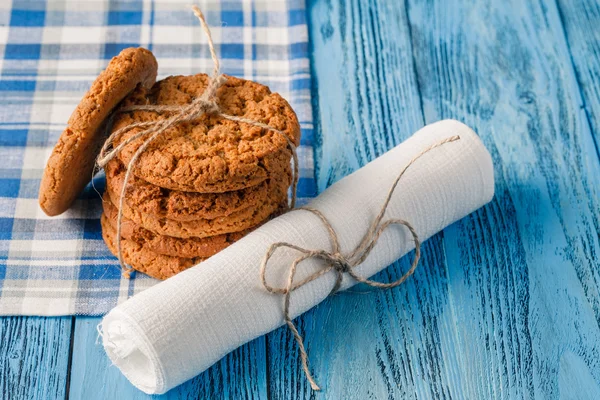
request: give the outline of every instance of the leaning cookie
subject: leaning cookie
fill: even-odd
[[[291,180],[291,169],[289,164],[284,164],[280,171],[275,171],[274,175],[268,180],[247,188],[236,191],[221,193],[198,193],[177,191],[158,187],[132,175],[129,180],[126,195],[126,199],[128,206],[142,213],[177,221],[191,221],[201,219],[211,219],[228,216],[243,209],[257,207],[265,202],[273,185],[277,185],[283,188],[289,187]],[[123,186],[126,170],[123,164],[116,158],[108,163],[105,168],[107,185],[112,192],[120,194]]]
[[[201,238],[243,231],[255,226],[265,220],[287,203],[287,192],[284,188],[275,186],[274,191],[269,193],[265,202],[254,208],[246,208],[226,216],[213,219],[202,219],[190,221],[175,221],[140,212],[128,206],[127,201],[124,202],[122,210],[124,216],[141,226],[160,235],[184,238],[196,237]],[[120,193],[115,193],[108,185],[106,191],[113,204],[118,205]]]
[[[141,155],[131,170],[140,178],[158,186],[175,190],[206,193],[218,193],[242,189],[256,185],[268,178],[274,169],[280,169],[281,165],[290,163],[291,155],[288,139],[298,147],[300,140],[300,128],[296,115],[285,99],[265,86],[254,82],[228,76],[226,82],[218,89],[216,102],[223,113],[265,124],[283,132],[283,134],[247,123],[228,120],[215,113],[205,114],[191,122],[183,122],[171,127],[157,137]],[[176,107],[187,105],[204,92],[210,79],[206,74],[191,76],[173,76],[158,82],[151,89],[139,88],[124,101],[124,106],[142,105]],[[137,110],[118,114],[112,131],[137,123],[147,123],[166,119],[169,114]],[[118,156],[124,164],[128,165],[133,156],[145,139],[140,138],[126,145]],[[115,138],[115,146],[139,133],[142,128],[134,128]]]
[[[163,280],[168,278],[203,261],[206,258],[185,258],[168,256],[155,253],[149,250],[140,244],[126,239],[121,239],[121,246],[124,262],[139,271],[157,279]],[[101,218],[102,234],[105,242],[112,254],[118,257],[118,252],[116,244],[116,231],[110,224],[104,214]]]
[[[104,125],[108,116],[118,103],[138,86],[149,87],[154,84],[157,72],[157,62],[150,51],[142,48],[128,48],[112,59],[105,70],[98,76],[69,119],[67,127],[61,135],[48,161],[41,181],[39,193],[39,203],[43,211],[50,216],[58,215],[67,210],[92,177],[96,158],[103,143],[106,138]]]
[[[202,257],[207,258],[219,252],[244,236],[256,227],[244,231],[202,238],[192,238],[184,239],[156,234],[136,224],[127,218],[123,218],[121,225],[121,235],[123,238],[141,245],[151,251],[159,254],[177,257],[189,258]],[[113,229],[116,231],[117,225],[117,217],[118,211],[106,194],[103,200],[104,216]]]

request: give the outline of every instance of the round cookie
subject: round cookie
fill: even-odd
[[[174,257],[158,254],[149,250],[141,244],[125,239],[121,239],[121,248],[124,262],[139,271],[159,280],[164,280],[205,260],[204,258],[186,258]],[[102,233],[103,238],[108,248],[115,257],[118,257],[118,251],[116,243],[116,232],[107,220],[106,216],[102,215],[101,219]]]
[[[177,124],[158,136],[140,156],[133,169],[133,173],[145,180],[158,186],[175,190],[208,193],[216,193],[237,190],[256,185],[266,179],[271,172],[290,162],[291,156],[287,140],[279,133],[244,123],[229,121],[215,114],[206,114],[194,121]],[[276,93],[271,93],[267,87],[254,82],[227,76],[227,82],[217,90],[217,102],[223,113],[246,118],[269,125],[282,131],[297,146],[300,141],[300,128],[296,115],[285,99]],[[150,89],[140,87],[123,101],[124,107],[141,104],[146,105],[179,106],[188,104],[203,93],[208,81],[208,75],[201,74],[193,76],[173,76],[158,82]],[[171,114],[137,110],[118,114],[112,130],[119,129],[134,123],[154,121],[166,118]],[[139,138],[128,145],[118,155],[126,166],[145,139]],[[115,146],[142,130],[135,127],[116,138]]]
[[[236,232],[244,231],[261,223],[287,203],[287,191],[275,186],[274,191],[270,192],[266,202],[253,209],[249,208],[243,209],[227,216],[213,219],[204,219],[189,221],[177,221],[161,218],[148,214],[142,213],[129,207],[125,201],[122,210],[123,216],[131,220],[136,224],[160,235],[176,237],[185,239],[193,237],[202,238]],[[106,192],[114,205],[119,205],[119,194],[112,191],[108,186]]]
[[[67,128],[62,133],[48,161],[41,181],[39,193],[39,203],[43,211],[50,216],[55,216],[67,210],[92,177],[96,158],[102,145],[106,138],[104,123],[114,107],[140,84],[140,87],[149,87],[154,84],[157,72],[157,62],[150,51],[142,48],[128,48],[112,59],[105,70],[98,76],[69,119]]]
[[[126,239],[142,245],[149,250],[156,253],[170,256],[187,258],[202,257],[209,257],[217,253],[236,241],[240,239],[256,227],[240,232],[233,233],[203,238],[194,238],[184,239],[156,234],[136,224],[127,218],[123,218],[122,223],[121,236]],[[116,232],[117,227],[117,217],[118,211],[106,194],[103,199],[104,215],[108,222]]]
[[[236,191],[221,193],[197,193],[177,191],[158,187],[132,175],[129,180],[126,195],[126,200],[129,207],[145,214],[149,214],[159,217],[179,221],[189,221],[201,219],[212,219],[226,216],[243,209],[251,207],[255,208],[260,204],[265,203],[269,190],[269,181],[263,181],[257,185]],[[109,162],[105,168],[107,185],[111,191],[120,195],[124,181],[126,169],[120,161],[115,158]],[[272,182],[286,188],[290,185],[291,170],[289,164],[286,164],[281,173],[276,173]]]

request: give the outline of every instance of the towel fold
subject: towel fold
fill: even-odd
[[[163,393],[202,372],[229,352],[243,344],[283,325],[282,295],[268,293],[262,285],[259,272],[261,262],[269,246],[275,242],[289,242],[304,248],[331,250],[331,240],[323,223],[314,215],[306,211],[296,210],[278,217],[203,263],[149,289],[122,303],[105,316],[101,325],[104,348],[112,361],[136,387],[147,393]],[[338,234],[342,254],[349,252],[359,243],[379,211],[393,181],[413,156],[434,143],[453,135],[459,135],[461,139],[432,150],[417,161],[403,176],[387,210],[385,218],[401,218],[411,222],[422,241],[490,201],[494,192],[494,179],[491,157],[477,135],[464,124],[450,119],[424,127],[407,140],[367,165],[333,185],[309,204],[323,213]],[[405,227],[392,226],[383,233],[368,258],[354,270],[365,278],[375,274],[414,248],[412,237]],[[290,311],[294,318],[321,302],[330,292],[336,281],[336,272],[332,271],[292,292]],[[291,249],[279,249],[269,263],[267,279],[272,285],[284,287],[290,264],[299,254]],[[323,260],[309,259],[300,265],[296,277],[297,281],[323,267]],[[341,289],[351,287],[354,281],[345,275]]]

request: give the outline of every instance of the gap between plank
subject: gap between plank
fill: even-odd
[[[423,127],[426,123],[426,119],[425,116],[420,82],[416,67],[416,61],[415,56],[413,39],[411,22],[409,16],[409,8],[410,6],[406,0],[403,0],[404,8],[407,27],[408,35],[408,39],[410,46],[411,61],[412,67],[413,78],[416,83],[416,87],[419,103],[419,107],[422,119],[422,123]]]
[[[73,356],[75,325],[76,327],[76,317],[72,315],[71,320],[71,325],[70,336],[69,349],[67,369],[67,373],[65,381],[65,400],[69,400],[70,394],[70,386],[71,372]]]

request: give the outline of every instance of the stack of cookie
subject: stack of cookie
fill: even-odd
[[[206,114],[197,119],[175,125],[155,140],[131,167],[133,177],[129,179],[122,208],[121,245],[124,261],[135,269],[158,279],[165,279],[217,253],[287,207],[289,187],[291,183],[291,150],[281,133],[248,124],[225,119],[216,114]],[[263,85],[228,76],[227,81],[216,93],[221,112],[266,124],[285,133],[295,144],[299,144],[300,130],[296,116],[286,101]],[[193,76],[177,76],[164,79],[150,88],[140,85],[122,103],[122,108],[138,105],[159,105],[169,107],[186,105],[205,91],[209,77],[201,74]],[[107,186],[103,201],[104,213],[101,220],[104,239],[113,254],[117,254],[116,238],[118,207],[126,171],[132,157],[144,140],[140,139],[130,143],[105,167]],[[136,110],[116,114],[112,131],[134,124],[153,121],[169,116],[153,111]],[[114,147],[142,129],[128,130],[114,141]]]
[[[218,89],[215,100],[222,113],[269,125],[280,132],[226,119],[214,112],[176,124],[164,132],[147,148],[133,165],[123,202],[121,230],[121,245],[124,261],[135,269],[158,279],[165,279],[215,254],[287,207],[287,194],[291,181],[291,153],[288,140],[298,146],[300,139],[300,130],[296,115],[286,101],[263,85],[227,76],[227,81]],[[169,77],[156,83],[157,63],[151,52],[142,48],[128,48],[114,58],[94,82],[71,116],[49,159],[40,184],[39,201],[42,211],[51,216],[60,214],[68,209],[92,177],[95,161],[106,138],[106,128],[112,120],[112,132],[133,124],[155,122],[167,118],[205,92],[209,80],[207,75]],[[127,169],[135,152],[143,142],[144,137],[130,143],[105,166],[107,187],[103,200],[104,212],[101,218],[104,239],[113,254],[118,254],[116,242],[118,207]],[[142,110],[120,112],[123,108],[137,105],[164,106],[161,112]],[[112,144],[117,146],[141,131],[141,127],[126,130]]]

